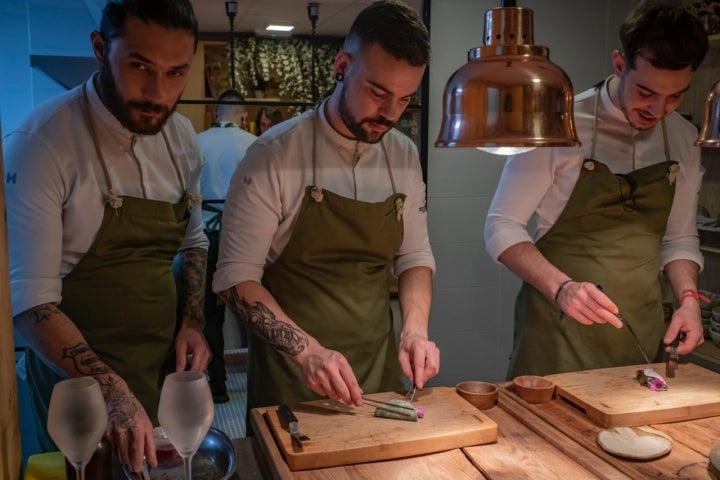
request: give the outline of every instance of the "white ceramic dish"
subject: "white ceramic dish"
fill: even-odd
[[[597,441],[601,448],[611,454],[621,457],[636,460],[651,460],[665,455],[671,451],[673,442],[669,436],[657,430],[647,427],[617,427],[610,429],[601,431],[598,435]]]

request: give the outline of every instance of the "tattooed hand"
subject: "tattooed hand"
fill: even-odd
[[[153,426],[141,404],[128,388],[127,384],[115,375],[107,375],[97,379],[105,396],[108,409],[108,428],[106,434],[120,462],[133,472],[141,472],[143,468],[143,459],[146,458],[149,465],[156,466],[157,461],[153,436]]]
[[[304,381],[315,393],[326,396],[332,399],[341,401],[349,405],[361,406],[363,392],[346,358],[339,352],[327,349],[313,341],[314,344],[298,357]]]

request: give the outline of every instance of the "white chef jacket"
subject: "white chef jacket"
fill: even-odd
[[[13,316],[37,305],[61,301],[62,278],[70,272],[88,250],[94,241],[103,217],[107,193],[106,182],[82,110],[82,90],[79,86],[41,105],[15,130],[4,138],[8,233]],[[161,133],[150,136],[134,134],[125,129],[103,104],[90,78],[86,83],[92,119],[116,194],[177,203],[185,192],[179,182]],[[199,194],[202,157],[197,146],[195,132],[189,120],[175,112],[168,120],[164,128],[188,192]],[[207,240],[202,229],[201,207],[192,208],[189,224],[180,249],[207,248]]]
[[[213,290],[218,293],[243,281],[260,281],[265,267],[276,260],[287,244],[300,209],[306,186],[313,185],[313,109],[277,125],[262,135],[250,146],[232,178],[225,205],[219,261],[213,283]],[[393,192],[387,166],[381,145],[365,143],[343,137],[332,128],[325,117],[323,104],[317,109],[319,116],[317,142],[317,186],[343,196],[369,202],[385,201]],[[404,210],[404,236],[394,264],[394,272],[397,276],[411,267],[424,266],[436,271],[428,235],[424,184],[416,147],[407,136],[393,129],[383,137],[382,143],[386,148],[397,191],[407,195]],[[317,232],[318,241],[322,241],[323,232]]]
[[[221,126],[214,126],[198,134],[198,144],[205,161],[201,177],[201,191],[203,200],[224,200],[229,186],[230,180],[237,166],[243,158],[248,147],[258,137],[236,126],[226,126],[232,122],[218,122]],[[203,214],[203,220],[206,224],[216,213],[205,210]],[[213,207],[223,211],[224,203],[212,203]]]
[[[596,89],[592,88],[575,96],[574,115],[578,135],[582,143],[580,147],[537,148],[529,152],[508,158],[488,213],[485,225],[486,252],[496,261],[502,252],[513,245],[526,241],[536,241],[544,235],[559,217],[567,202],[577,181],[583,161],[590,156],[595,112]],[[700,148],[693,146],[698,133],[696,128],[674,111],[665,117],[670,154],[668,160],[678,161],[680,167],[672,206],[662,243],[660,268],[675,260],[686,259],[703,266],[696,225],[697,202],[704,169],[700,162]],[[624,174],[666,160],[661,123],[646,131],[635,130],[627,121],[622,111],[612,103],[607,88],[609,77],[602,86],[598,110],[597,139],[594,159],[607,165],[612,172]],[[530,220],[535,225],[532,236],[528,232],[527,225]]]

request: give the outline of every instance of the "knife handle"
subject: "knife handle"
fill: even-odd
[[[291,422],[296,422],[298,421],[296,417],[292,411],[287,404],[284,404],[280,405],[279,410],[280,414],[284,417],[286,421]]]
[[[677,336],[669,345],[671,347],[678,347],[680,342],[684,340],[686,336],[686,333],[681,331]]]

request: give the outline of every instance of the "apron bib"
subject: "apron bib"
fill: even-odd
[[[177,323],[176,309],[177,294],[171,265],[183,239],[189,218],[187,194],[177,204],[160,201],[124,196],[114,198],[116,207],[106,204],[103,219],[95,240],[88,251],[62,282],[62,301],[58,308],[69,316],[83,334],[90,348],[124,380],[143,406],[152,422],[157,426],[157,408],[163,377],[174,365],[173,341]],[[29,349],[26,360],[33,404],[43,428],[37,432],[45,432],[44,446],[54,446],[45,429],[50,395],[54,384],[62,379]],[[113,190],[93,125],[85,118],[103,169],[108,190]],[[179,179],[184,184],[167,139],[162,133]],[[85,115],[89,117],[89,107],[85,93]]]
[[[287,246],[275,262],[266,269],[262,282],[289,317],[327,348],[341,352],[348,360],[364,392],[373,392],[402,389],[402,379],[389,299],[389,269],[402,242],[403,233],[402,206],[405,196],[396,192],[387,154],[383,148],[394,194],[382,202],[372,203],[346,198],[318,187],[316,154],[318,112],[314,118],[313,186],[307,186],[300,212]],[[295,363],[276,352],[263,341],[251,335],[249,339],[248,410],[255,407],[319,399],[323,398],[304,385],[300,370]]]
[[[535,245],[547,260],[576,281],[601,285],[608,296],[619,306],[621,316],[632,326],[645,350],[652,357],[660,351],[664,328],[659,271],[661,243],[674,197],[677,162],[668,160],[624,174],[614,174],[605,164],[588,158],[583,163],[578,180],[564,209],[556,222]],[[645,363],[627,328],[618,329],[608,324],[583,325],[566,316],[560,319],[560,307],[524,281],[516,300],[513,350],[507,378],[525,374],[541,375]],[[592,142],[591,159],[595,150],[598,99],[596,97],[595,128]],[[666,160],[670,154],[663,120]]]

